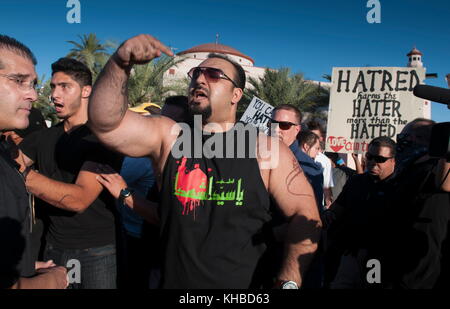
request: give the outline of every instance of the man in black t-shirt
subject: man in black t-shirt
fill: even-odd
[[[326,274],[326,284],[331,283],[330,288],[366,288],[370,286],[381,286],[376,284],[370,285],[366,279],[367,273],[370,269],[366,267],[367,261],[375,258],[380,259],[380,253],[385,244],[381,239],[383,227],[387,224],[385,218],[390,217],[390,212],[386,207],[387,200],[393,190],[390,182],[395,166],[395,156],[396,146],[394,141],[387,137],[379,137],[372,140],[369,144],[366,155],[367,163],[367,171],[363,174],[355,175],[347,181],[341,193],[329,208],[322,215],[322,220],[327,231]]]
[[[17,164],[12,160],[8,146],[2,134],[0,134],[0,280],[0,288],[31,288],[38,289],[49,288],[54,289],[67,287],[66,269],[49,261],[47,263],[35,261],[32,254],[30,237],[32,225],[29,198],[23,179],[25,173],[19,173]],[[7,36],[0,35],[0,131],[28,128],[29,122],[29,116],[32,102],[38,100],[36,91],[37,77],[35,70],[36,59],[30,50],[21,43]]]
[[[64,121],[54,127],[31,134],[19,146],[22,152],[18,160],[22,165],[29,166],[34,162],[39,172],[30,169],[26,177],[26,185],[28,190],[47,204],[49,223],[44,256],[68,267],[74,266],[71,285],[72,288],[116,288],[116,269],[115,204],[112,198],[96,180],[96,169],[98,163],[110,165],[116,169],[120,168],[120,158],[104,148],[91,133],[86,125],[88,100],[91,91],[92,77],[88,68],[80,62],[70,58],[62,58],[52,64],[51,97],[58,117]]]

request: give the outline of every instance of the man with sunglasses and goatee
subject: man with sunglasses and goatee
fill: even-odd
[[[356,289],[372,287],[381,285],[370,285],[366,279],[367,273],[370,269],[366,267],[367,261],[371,259],[382,260],[383,248],[387,245],[382,240],[382,229],[390,212],[386,210],[388,198],[393,190],[390,182],[395,166],[396,145],[393,140],[387,137],[377,137],[370,142],[366,154],[367,164],[365,173],[356,175],[349,179],[338,197],[322,215],[324,227],[327,231],[327,240],[326,287],[331,282],[330,288]]]
[[[265,271],[257,267],[266,249],[265,226],[271,221],[270,197],[274,198],[283,214],[291,219],[286,239],[285,259],[277,278],[276,286],[287,288],[299,288],[302,283],[302,276],[315,253],[321,229],[321,224],[312,189],[289,148],[273,139],[259,135],[252,144],[247,144],[249,152],[258,152],[257,156],[231,157],[207,156],[202,147],[213,138],[217,140],[226,139],[228,131],[235,129],[237,105],[242,96],[245,85],[245,73],[241,66],[223,55],[211,55],[197,67],[191,69],[188,74],[191,79],[188,95],[188,105],[192,115],[202,115],[202,123],[192,129],[192,136],[200,134],[200,146],[194,142],[182,145],[195,152],[200,150],[200,154],[177,156],[173,150],[177,147],[176,142],[186,137],[190,141],[189,131],[182,130],[180,125],[165,117],[144,117],[127,110],[127,82],[133,65],[147,63],[163,53],[172,56],[171,50],[150,35],[139,35],[122,44],[108,62],[96,83],[89,108],[89,121],[92,129],[102,142],[119,152],[135,157],[148,156],[153,160],[158,176],[157,182],[161,188],[161,200],[159,212],[153,208],[155,216],[160,216],[163,254],[162,288],[245,288],[261,286],[254,280]],[[264,158],[259,152],[263,146],[268,150]],[[124,199],[133,199],[133,194],[127,194]],[[280,151],[272,151],[276,144]],[[229,149],[228,139],[224,147]]]

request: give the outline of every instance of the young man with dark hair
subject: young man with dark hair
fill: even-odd
[[[80,62],[74,59],[70,58],[60,58],[59,60],[51,65],[52,69],[52,75],[59,72],[62,72],[69,76],[78,83],[81,87],[88,86],[92,86],[92,74],[87,66]]]
[[[189,71],[190,82],[188,102],[191,113],[203,116],[202,123],[190,131],[199,132],[201,141],[199,147],[190,147],[202,152],[198,158],[190,153],[179,157],[173,150],[174,143],[180,138],[181,126],[167,117],[144,117],[128,111],[126,89],[130,72],[134,64],[143,64],[165,53],[172,56],[172,51],[150,35],[140,35],[125,41],[111,58],[96,83],[89,108],[89,124],[101,141],[113,149],[131,156],[150,156],[153,160],[161,190],[161,232],[164,249],[163,288],[247,288],[255,284],[253,279],[264,271],[256,268],[265,250],[263,227],[270,221],[269,204],[271,195],[285,216],[290,218],[283,264],[278,275],[279,286],[295,288],[302,284],[302,276],[314,255],[320,233],[320,221],[312,190],[295,158],[286,146],[279,144],[279,152],[271,151],[277,141],[260,135],[252,144],[247,145],[250,151],[257,152],[257,156],[241,158],[233,157],[207,157],[201,149],[211,137],[223,139],[227,132],[235,128],[237,105],[243,94],[245,80],[241,80],[234,64],[227,59],[211,57]],[[269,156],[261,156],[260,147],[266,147]]]
[[[19,146],[22,152],[17,161],[28,171],[25,177],[27,189],[47,204],[49,223],[44,256],[65,266],[70,260],[78,260],[80,264],[80,281],[71,283],[71,288],[116,288],[116,229],[115,202],[107,192],[102,193],[103,188],[96,180],[98,163],[104,163],[113,166],[116,170],[120,169],[120,159],[102,146],[91,133],[87,125],[87,109],[91,88],[92,78],[89,69],[79,61],[67,58],[62,58],[52,64],[51,99],[57,115],[62,121],[54,127],[31,134]],[[34,162],[39,172],[28,168]]]
[[[0,288],[27,288],[40,289],[47,288],[54,289],[67,287],[66,268],[56,265],[51,261],[37,263],[33,257],[31,242],[32,212],[29,198],[24,181],[26,171],[19,172],[17,164],[12,160],[5,141],[0,134],[0,244],[1,248],[0,261]],[[32,103],[38,99],[36,89],[37,77],[34,66],[36,62],[35,57],[27,47],[13,38],[0,34],[0,130],[26,129],[29,124],[29,115]]]

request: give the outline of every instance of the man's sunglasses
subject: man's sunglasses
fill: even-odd
[[[269,127],[270,126],[272,122],[273,123],[277,124],[281,130],[288,130],[293,126],[297,126],[299,125],[288,121],[279,121],[272,119],[268,122]]]
[[[214,83],[221,79],[229,80],[236,88],[240,88],[236,83],[221,70],[216,68],[206,67],[193,67],[188,73],[189,78],[195,80],[203,73],[208,82],[212,82]]]
[[[372,160],[376,162],[377,163],[383,163],[392,158],[394,157],[385,157],[378,155],[374,155],[368,152],[367,151],[366,156],[367,160]]]

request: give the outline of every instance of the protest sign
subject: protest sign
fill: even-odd
[[[271,118],[272,111],[274,107],[271,105],[254,96],[248,107],[242,116],[240,120],[245,123],[249,123],[259,128],[267,134],[269,133],[268,122]]]
[[[345,153],[363,153],[367,151],[368,143],[373,139],[380,136],[387,136],[395,140],[396,136],[408,122],[418,117],[424,117],[424,100],[413,96],[413,90],[416,85],[424,82],[425,68],[385,67],[359,67],[348,68],[333,68],[332,81],[327,129],[326,151]]]

